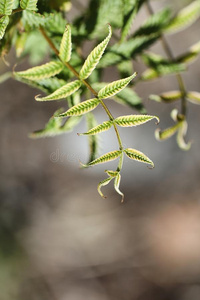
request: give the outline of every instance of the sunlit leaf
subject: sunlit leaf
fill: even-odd
[[[115,119],[114,122],[118,125],[124,127],[129,127],[141,125],[155,118],[157,121],[158,122],[159,122],[159,118],[155,116],[145,115],[128,115],[126,116],[121,116]]]
[[[100,182],[99,183],[97,188],[98,192],[102,198],[106,198],[106,196],[101,192],[101,188],[104,186],[108,185],[111,181],[113,178],[114,177],[109,177],[105,179]]]
[[[11,15],[13,7],[14,1],[15,0],[1,0],[0,3],[0,15]]]
[[[177,134],[177,143],[178,145],[181,149],[186,151],[190,149],[191,148],[191,144],[193,143],[190,142],[186,143],[184,137],[185,139],[185,136],[187,132],[187,128],[188,126],[186,121],[182,121]]]
[[[189,91],[187,94],[187,100],[192,103],[195,104],[200,105],[200,93],[195,91]]]
[[[159,95],[153,95],[153,94],[149,96],[149,99],[152,100],[159,102],[163,102],[170,103],[175,101],[181,98],[182,95],[180,91],[168,91],[170,92],[165,92]]]
[[[8,16],[4,16],[0,18],[0,39],[2,39],[5,33],[5,31],[9,23],[9,18]]]
[[[99,133],[103,132],[111,128],[111,127],[113,123],[114,122],[108,121],[106,121],[101,124],[96,126],[88,131],[88,132],[80,134],[81,135],[95,135]]]
[[[118,150],[119,151],[115,150],[117,151],[112,151],[105,154],[94,160],[87,165],[87,166],[91,166],[99,164],[108,162],[109,161],[115,160],[116,159],[121,155],[122,151]]]
[[[59,116],[59,117],[76,116],[82,115],[87,113],[87,112],[91,111],[97,107],[100,102],[99,99],[94,98],[82,102],[72,107],[68,110],[60,115]]]
[[[153,167],[154,167],[154,163],[143,153],[137,150],[130,148],[126,148],[128,149],[124,149],[125,154],[131,159],[139,161],[145,163],[149,164]]]
[[[25,10],[26,9],[33,11],[36,11],[37,9],[37,4],[38,0],[20,0],[20,4],[21,8]]]
[[[124,194],[119,190],[120,180],[121,182],[121,177],[120,173],[118,173],[115,178],[114,183],[114,187],[116,191],[116,192],[122,196],[121,201],[122,203],[124,200]]]
[[[60,46],[59,55],[62,61],[66,62],[70,61],[71,55],[72,46],[71,39],[71,28],[69,24],[67,25],[66,26],[65,31],[62,38]]]
[[[200,42],[198,42],[191,47],[189,49],[187,52],[179,56],[176,60],[176,62],[181,63],[191,63],[195,61],[195,60],[198,56],[200,52]]]
[[[157,129],[155,132],[155,138],[160,141],[163,140],[165,140],[169,138],[175,134],[178,130],[181,125],[181,123],[179,122],[177,123],[173,126],[170,127],[163,130]]]

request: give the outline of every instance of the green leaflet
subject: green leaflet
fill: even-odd
[[[99,183],[97,188],[98,192],[102,198],[106,198],[106,196],[101,192],[101,188],[104,186],[108,185],[111,181],[113,178],[114,177],[109,177],[105,179],[100,182]]]
[[[89,163],[95,159],[97,158],[99,145],[99,141],[98,136],[93,136],[89,135],[88,138],[90,154],[88,163]],[[95,126],[96,126],[97,123],[95,118],[93,114],[91,112],[86,115],[87,127],[89,130]]]
[[[194,1],[189,5],[181,10],[171,21],[167,27],[166,26],[165,32],[170,33],[174,33],[182,30],[189,26],[193,23],[199,18],[200,14],[200,2],[199,0],[195,0],[197,1]]]
[[[175,134],[178,130],[181,125],[181,122],[177,122],[175,125],[168,128],[164,130],[157,129],[155,132],[155,138],[160,141],[161,140],[165,140],[169,138]]]
[[[121,201],[122,203],[124,200],[124,195],[119,189],[119,187],[121,179],[121,175],[118,173],[115,178],[114,183],[114,187],[117,193],[121,195],[122,196]]]
[[[112,32],[111,30],[111,26],[109,26],[109,33],[107,37],[105,38],[103,42],[102,42],[97,46],[94,49],[89,55],[84,63],[84,64],[81,70],[80,71],[80,79],[83,79],[81,80],[88,78],[97,65],[100,60],[109,41],[111,37]]]
[[[131,4],[131,9],[126,12],[124,11],[125,14],[124,15],[123,26],[121,32],[121,37],[120,42],[123,42],[126,38],[129,32],[133,21],[138,11],[138,6],[139,2],[138,1],[134,1],[135,3],[134,2],[133,7]],[[124,5],[126,5],[125,2]]]
[[[69,24],[67,25],[66,26],[65,31],[62,38],[60,46],[59,55],[62,61],[66,62],[70,61],[71,55],[72,46],[71,39],[71,28]]]
[[[200,52],[200,42],[197,42],[197,43],[193,45],[193,46],[189,48],[189,51],[179,56],[176,60],[178,63],[192,63],[198,56]]]
[[[183,150],[188,151],[191,147],[191,142],[186,143],[184,139],[185,136],[187,131],[187,122],[182,120],[181,125],[178,131],[177,136],[177,143],[179,147]]]
[[[133,75],[124,79],[118,80],[111,83],[106,86],[99,91],[98,96],[101,99],[105,99],[111,97],[115,95],[124,89],[129,83],[136,75],[136,73],[133,74]]]
[[[91,166],[103,163],[114,160],[118,158],[122,152],[123,151],[117,150],[119,151],[115,151],[109,152],[105,154],[94,160],[87,165],[85,166]]]
[[[25,71],[18,72],[14,72],[14,74],[20,77],[31,80],[38,80],[42,79],[49,78],[59,73],[63,70],[64,67],[62,63],[58,61],[54,61],[56,62],[51,62],[44,64],[40,66],[31,68]]]
[[[182,96],[180,91],[168,91],[170,92],[166,92],[159,95],[151,95],[150,94],[149,99],[152,100],[159,102],[163,102],[170,103],[175,101],[181,98],[181,96]]]
[[[37,9],[37,4],[38,0],[20,0],[20,4],[21,8],[25,10],[25,9],[33,11],[36,11]]]
[[[5,31],[9,23],[9,18],[8,16],[4,16],[0,18],[0,40],[2,39],[5,33]]]
[[[191,91],[187,93],[187,100],[192,103],[195,104],[200,105],[200,94],[199,92]]]
[[[96,126],[88,131],[88,132],[80,134],[78,135],[95,135],[102,132],[107,130],[110,129],[113,124],[113,122],[111,121],[108,121],[104,122],[101,124],[97,126]]]
[[[0,15],[11,15],[14,2],[14,0],[1,0],[0,5]]]
[[[38,101],[46,101],[57,100],[65,98],[71,95],[80,88],[81,84],[82,83],[78,80],[76,80],[74,81],[69,83],[56,90],[56,91],[49,95],[45,97],[38,97],[41,95],[39,95],[34,98]]]
[[[158,122],[160,121],[158,117],[154,116],[146,115],[129,115],[125,116],[121,116],[115,119],[114,122],[118,125],[124,127],[128,127],[137,126],[145,123],[155,118],[157,121]]]
[[[137,150],[130,148],[126,148],[128,149],[124,149],[125,154],[131,159],[139,161],[145,163],[149,164],[153,167],[154,167],[154,163],[143,153]]]
[[[116,177],[119,172],[118,171],[106,170],[104,171],[111,177]]]
[[[76,116],[82,115],[96,108],[100,102],[98,99],[94,98],[82,102],[72,107],[68,110],[60,115],[59,116],[59,117]]]
[[[40,14],[33,11],[28,10],[24,10],[23,13],[22,21],[24,26],[26,27],[27,26],[32,28],[33,27],[37,27],[46,25],[46,24],[52,17],[52,15],[44,16]]]

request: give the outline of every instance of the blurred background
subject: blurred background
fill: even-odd
[[[104,169],[109,169],[109,165],[83,170],[79,169],[79,160],[87,162],[88,152],[86,137],[78,137],[75,132],[83,132],[86,124],[82,123],[72,133],[52,138],[32,140],[27,137],[29,133],[43,127],[58,106],[54,103],[38,103],[33,98],[39,92],[19,82],[9,80],[0,85],[0,97],[1,101],[0,120],[1,145],[0,152],[0,300],[83,300],[200,300],[200,157],[199,120],[200,107],[188,103],[188,132],[187,139],[193,141],[191,150],[185,153],[179,149],[174,138],[158,143],[153,136],[156,126],[154,122],[135,128],[121,130],[124,144],[137,149],[148,155],[155,162],[155,169],[150,170],[144,165],[136,162],[125,160],[122,176],[121,189],[125,195],[125,202],[121,204],[119,195],[115,193],[112,184],[103,189],[108,199],[102,199],[98,194],[96,188],[98,182],[105,178]],[[177,83],[174,76],[143,84],[138,84],[136,90],[143,100],[149,114],[156,114],[161,120],[159,126],[163,129],[173,124],[169,115],[173,106],[179,108],[178,104],[168,105],[148,101],[148,95],[170,90],[177,89]],[[200,20],[186,30],[167,38],[175,57],[199,40]],[[183,75],[188,90],[200,91],[200,58]],[[103,152],[113,150],[118,146],[114,134],[110,131],[101,135],[101,140]],[[151,1],[155,12],[167,4],[175,11],[191,1],[162,1]],[[114,116],[130,114],[130,110],[112,102],[111,107]],[[104,80],[111,81],[117,79],[118,75],[110,67]],[[135,23],[136,28],[147,17],[147,12],[142,9]],[[98,122],[105,121],[104,111],[98,108],[96,115]],[[158,43],[152,47],[156,53],[163,54],[162,46]],[[139,60],[136,65],[136,71],[140,74],[143,69]],[[6,71],[8,67],[0,61],[0,73]],[[13,67],[14,59],[11,54],[7,59]],[[84,7],[87,1],[79,0]],[[77,12],[74,7],[72,12],[75,16]]]

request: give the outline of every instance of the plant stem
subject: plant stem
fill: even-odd
[[[186,96],[187,92],[185,86],[184,81],[180,73],[177,73],[176,76],[178,82],[180,93],[181,91],[181,112],[184,116],[186,115],[187,107]],[[172,51],[164,35],[162,34],[160,38],[160,40],[162,44],[166,54],[171,61],[175,61]],[[153,9],[152,8],[149,0],[146,3],[147,10],[150,15],[153,15],[154,13]]]
[[[115,120],[109,109],[106,105],[103,100],[98,98],[98,97],[98,94],[86,80],[80,79],[79,73],[67,62],[64,62],[61,60],[64,64],[78,79],[82,81],[82,82],[91,92],[95,97],[96,98],[100,99],[99,100],[101,104],[108,116],[111,121]],[[59,52],[50,38],[46,33],[43,27],[41,25],[40,27],[40,31],[45,39],[48,43],[51,48],[59,59],[60,59],[59,54]],[[117,138],[119,146],[119,149],[122,150],[123,148],[123,147],[120,135],[116,124],[114,122],[113,124],[114,128]]]

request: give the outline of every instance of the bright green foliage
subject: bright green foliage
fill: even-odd
[[[57,100],[65,98],[71,95],[79,89],[81,85],[81,82],[79,80],[75,80],[75,81],[69,83],[56,90],[56,91],[49,95],[45,97],[41,97],[37,96],[34,98],[38,101],[46,101]]]
[[[88,163],[89,163],[95,159],[97,158],[99,145],[99,141],[98,136],[94,136],[90,135],[88,137],[88,141],[89,145],[90,155]],[[88,130],[89,130],[97,125],[96,119],[95,118],[93,114],[94,113],[89,112],[86,116],[87,126]],[[73,118],[75,118],[74,116]]]
[[[172,33],[183,30],[184,29],[189,26],[193,23],[199,18],[200,14],[200,0],[195,0],[197,1],[194,1],[189,5],[181,10],[171,21],[168,26],[167,26],[165,31],[168,33]]]
[[[121,182],[121,177],[120,173],[118,173],[115,178],[114,183],[114,187],[116,191],[116,192],[122,196],[121,201],[122,203],[124,200],[124,194],[119,190],[120,180]]]
[[[75,116],[79,116],[85,114],[90,111],[91,111],[97,107],[100,102],[99,99],[95,98],[94,99],[90,99],[82,102],[72,107],[64,113],[60,114],[59,117]]]
[[[31,68],[25,71],[18,72],[14,72],[15,75],[26,79],[33,80],[37,80],[49,78],[61,72],[63,68],[63,64],[61,62],[57,61],[53,62],[53,61],[37,67],[35,67]]]
[[[194,104],[200,105],[200,94],[199,92],[191,91],[187,93],[187,97],[188,101]]]
[[[159,102],[163,102],[170,103],[175,101],[181,98],[182,95],[180,91],[168,91],[170,92],[166,92],[159,95],[151,95],[150,94],[149,99],[152,100]]]
[[[37,9],[37,4],[38,0],[20,0],[20,5],[22,9],[28,9],[26,10],[36,11]]]
[[[116,81],[113,82],[109,84],[103,88],[99,91],[98,96],[101,99],[103,99],[111,97],[115,95],[125,88],[129,83],[136,75],[136,73],[133,74],[133,75],[127,78]]]
[[[22,21],[25,27],[30,27],[30,28],[42,26],[46,25],[49,21],[50,18],[51,20],[51,15],[50,15],[47,17],[45,17],[45,16],[35,12],[34,11],[24,10],[23,13]]]
[[[91,166],[99,164],[108,162],[109,161],[115,160],[116,159],[121,155],[122,151],[118,150],[120,151],[115,151],[109,152],[103,155],[89,163],[88,166]]]
[[[160,121],[158,117],[154,116],[146,115],[129,115],[125,116],[121,116],[115,119],[114,122],[118,125],[124,127],[128,127],[137,126],[145,123],[155,118],[157,121],[158,122]]]
[[[72,46],[71,39],[71,28],[69,24],[67,25],[66,26],[65,31],[62,38],[60,46],[59,55],[62,61],[66,62],[70,61],[71,55]]]
[[[8,16],[4,16],[0,18],[0,40],[3,38],[5,31],[9,23],[9,18]]]
[[[107,37],[105,38],[103,42],[102,42],[96,47],[94,49],[87,58],[81,70],[80,71],[80,77],[81,79],[85,79],[88,78],[97,65],[100,60],[109,41],[111,37],[112,32],[111,30],[111,26],[109,26],[109,33]]]
[[[14,1],[15,0],[1,0],[0,5],[0,15],[11,15],[13,7]]]
[[[143,153],[137,150],[130,148],[126,148],[128,149],[124,149],[125,154],[131,159],[139,161],[145,163],[149,164],[153,167],[154,167],[154,163]]]
[[[105,171],[107,174],[108,175],[111,177],[116,177],[119,172],[118,171],[106,170]]]
[[[101,123],[103,124],[98,125],[91,129],[88,132],[81,134],[78,135],[95,135],[102,132],[107,130],[110,129],[113,123],[112,121],[107,121],[105,122]]]

